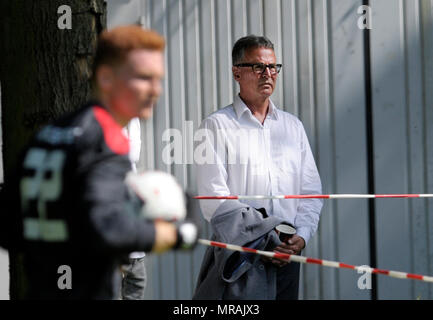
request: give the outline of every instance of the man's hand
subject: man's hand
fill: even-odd
[[[175,224],[168,222],[160,220],[155,220],[155,238],[154,245],[151,252],[157,253],[161,253],[166,251],[172,248],[176,244],[177,238],[177,230]]]
[[[154,220],[156,233],[154,244],[152,251],[156,253],[161,253],[171,249],[193,249],[197,242],[200,230],[200,210],[198,201],[188,194],[186,194],[187,204],[187,214],[185,220],[175,223],[159,220]]]
[[[298,255],[305,247],[305,240],[301,237],[295,234],[287,241],[288,246],[289,254],[293,254]]]
[[[272,250],[275,252],[281,253],[298,255],[305,246],[305,240],[301,237],[295,234],[286,242],[284,242]],[[271,258],[263,257],[264,259],[263,260],[273,263],[276,266],[281,267],[290,262],[288,261],[283,259],[275,258]]]

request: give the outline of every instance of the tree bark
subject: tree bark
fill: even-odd
[[[41,126],[65,113],[76,109],[90,98],[91,92],[90,78],[92,61],[96,46],[98,34],[106,27],[106,5],[104,0],[0,0],[0,79],[1,83],[4,172],[6,185],[15,169],[19,155],[31,137]],[[21,298],[25,289],[24,275],[20,269],[22,256],[10,251],[10,293],[11,299]],[[69,5],[72,11],[72,29],[59,29],[58,22],[63,13],[58,13],[58,8],[63,5]]]

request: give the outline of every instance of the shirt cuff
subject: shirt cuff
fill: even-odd
[[[298,227],[296,230],[296,234],[304,239],[305,243],[305,246],[307,246],[307,244],[310,238],[310,228],[308,227]]]

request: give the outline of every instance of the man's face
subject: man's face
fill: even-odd
[[[271,96],[275,88],[277,77],[278,74],[272,75],[270,70],[267,67],[262,74],[255,73],[251,67],[233,67],[232,69],[235,80],[239,83],[242,97],[246,99],[267,98]],[[272,49],[264,48],[254,48],[249,50],[245,51],[242,63],[260,63],[268,65],[269,64],[276,64],[276,57],[274,52]]]
[[[112,80],[106,91],[108,98],[108,102],[109,106],[120,119],[128,121],[132,118],[137,117],[144,119],[149,119],[152,115],[152,109],[162,91],[161,81],[164,75],[163,52],[141,49],[137,49],[130,52],[122,65],[112,70]]]

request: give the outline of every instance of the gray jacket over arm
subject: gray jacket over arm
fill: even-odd
[[[205,253],[198,279],[193,299],[206,300],[252,300],[257,299],[261,300],[276,299],[276,268],[268,263],[264,263],[257,254],[249,253],[241,253],[217,247],[209,247]],[[210,221],[213,232],[212,240],[227,243],[254,248],[260,250],[271,250],[281,243],[274,229],[278,225],[286,221],[276,217],[264,217],[261,212],[251,207],[245,206],[244,208],[230,209],[223,202]]]

